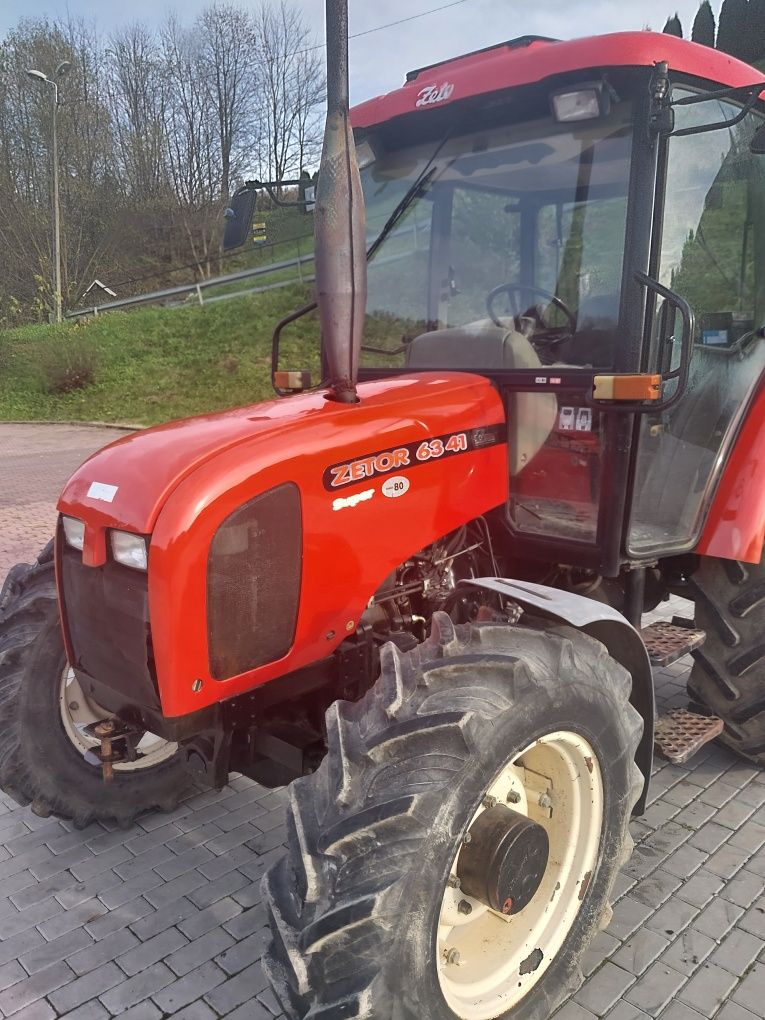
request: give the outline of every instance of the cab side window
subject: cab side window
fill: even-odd
[[[765,322],[765,160],[750,153],[749,142],[759,118],[750,115],[733,128],[670,139],[666,199],[659,280],[688,300],[697,317],[696,343],[707,347],[730,348]],[[731,104],[715,101],[677,108],[676,130],[733,117],[740,111]]]

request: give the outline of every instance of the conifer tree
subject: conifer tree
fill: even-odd
[[[765,0],[749,0],[749,37],[750,45],[748,58],[750,62],[765,60]]]
[[[749,28],[749,5],[748,0],[723,0],[719,16],[717,38],[717,49],[745,61],[750,59],[750,45],[748,36]]]
[[[668,18],[663,29],[663,33],[673,35],[682,38],[683,36],[682,26],[677,11],[674,16]]]
[[[709,0],[703,0],[694,19],[691,36],[692,41],[713,48],[715,45],[715,38],[716,28],[714,15]],[[765,0],[758,0],[764,10],[765,12]],[[752,1],[750,0],[750,8]]]

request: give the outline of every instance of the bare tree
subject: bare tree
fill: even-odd
[[[139,202],[154,200],[161,196],[166,185],[163,156],[166,148],[165,123],[167,100],[167,81],[157,42],[152,32],[138,21],[114,33],[110,40],[108,72],[111,109],[121,169],[129,193]]]
[[[232,177],[236,175],[254,140],[258,86],[257,66],[255,60],[255,27],[248,13],[229,4],[216,3],[202,11],[197,22],[200,44],[199,65],[204,83],[209,112],[214,115],[217,125],[217,141],[220,160],[219,189],[220,195],[224,200],[229,196]]]
[[[162,30],[162,49],[169,90],[169,101],[166,113],[167,160],[176,202],[168,215],[176,230],[180,230],[184,238],[187,252],[196,263],[200,273],[209,273],[217,235],[216,220],[222,211],[216,206],[220,193],[220,156],[215,124],[210,111],[199,35],[196,29],[184,28],[174,15],[169,15]]]
[[[7,307],[10,296],[27,307],[35,317],[43,316],[52,294],[52,252],[50,223],[52,154],[50,149],[52,113],[52,96],[49,89],[29,80],[26,73],[31,67],[51,74],[62,59],[73,60],[68,40],[60,28],[44,19],[22,21],[3,41],[0,62],[0,273],[5,293],[3,304]]]
[[[261,69],[260,89],[262,98],[261,145],[262,173],[279,181],[298,174],[303,168],[305,159],[314,151],[320,138],[319,111],[325,92],[321,58],[313,46],[311,37],[301,12],[283,0],[274,5],[262,4],[256,14],[258,56]]]
[[[247,174],[283,180],[316,163],[320,144],[319,115],[324,96],[322,61],[299,10],[286,0],[265,0],[253,15],[239,0],[213,0],[191,24],[171,15],[157,31],[138,21],[102,39],[94,25],[78,20],[23,19],[0,40],[0,326],[20,318],[44,318],[52,303],[51,152],[52,90],[27,78],[30,67],[51,75],[63,59],[72,65],[59,87],[59,169],[62,213],[65,305],[70,308],[96,276],[116,287],[121,295],[142,287],[142,278],[150,273],[153,285],[177,282],[176,268],[193,264],[200,275],[219,267],[223,210],[234,187]]]

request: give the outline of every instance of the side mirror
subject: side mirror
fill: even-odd
[[[765,124],[762,124],[755,132],[750,142],[750,152],[757,155],[761,155],[765,154]]]
[[[227,251],[240,247],[248,240],[252,221],[257,201],[257,191],[248,187],[244,187],[235,193],[231,200],[230,206],[226,209],[224,215],[226,220],[223,244],[223,249]]]

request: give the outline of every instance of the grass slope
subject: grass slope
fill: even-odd
[[[206,306],[169,309],[149,308],[99,316],[89,320],[57,326],[31,326],[0,333],[0,420],[59,420],[114,421],[148,424],[258,401],[273,396],[270,384],[270,351],[273,326],[284,315],[310,300],[310,290],[296,285],[251,297],[239,298]],[[44,366],[57,356],[54,348],[69,344],[84,352],[94,363],[93,383],[68,393],[46,393]],[[318,330],[314,316],[309,316],[286,329],[282,363],[285,368],[310,369],[318,380]]]

